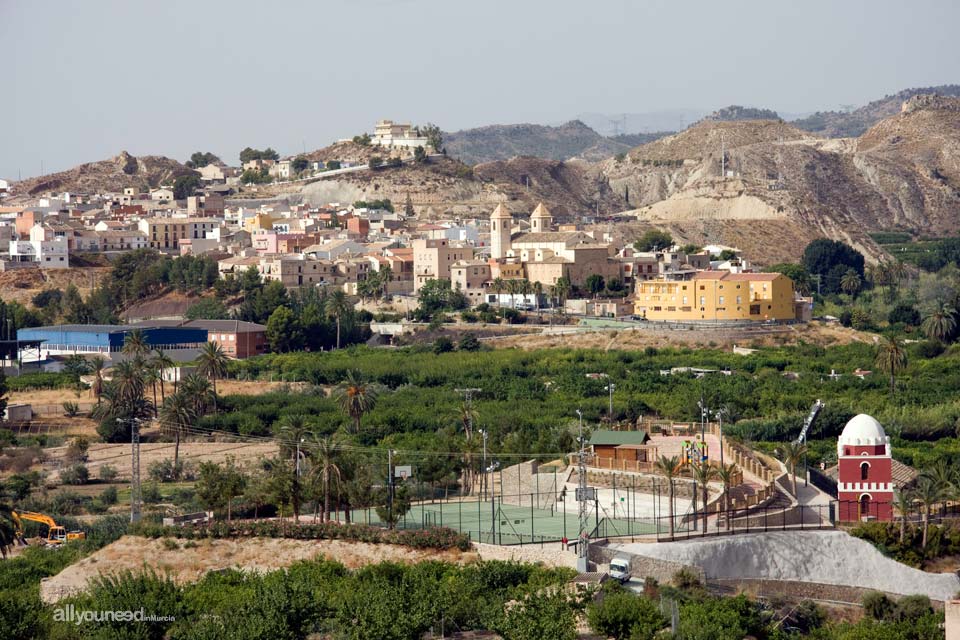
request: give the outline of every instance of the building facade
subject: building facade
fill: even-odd
[[[703,271],[695,273],[691,279],[679,281],[655,280],[636,282],[634,314],[652,321],[786,321],[796,319],[796,303],[792,281],[780,273],[732,273],[724,271]]]
[[[878,421],[866,414],[858,414],[846,424],[838,440],[837,448],[838,462],[838,479],[837,492],[839,508],[838,519],[847,522],[867,520],[893,521],[893,489],[892,452],[889,438]]]

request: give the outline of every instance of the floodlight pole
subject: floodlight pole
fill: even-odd
[[[608,415],[612,423],[613,409],[613,394],[616,387],[615,383],[612,382],[607,385],[607,389],[609,392]]]
[[[487,453],[488,429],[480,430],[483,441],[483,456],[484,478],[489,471],[490,476],[488,480],[488,484],[490,496],[491,508],[491,544],[495,544],[496,536],[496,509],[495,498],[493,490],[493,473],[492,464],[488,469],[487,462]]]

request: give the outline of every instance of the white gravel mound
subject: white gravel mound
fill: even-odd
[[[884,556],[869,543],[839,531],[794,532],[787,531],[736,535],[714,539],[702,539],[682,542],[610,545],[625,552],[702,567],[707,578],[754,578],[809,582],[858,587],[905,595],[923,594],[940,601],[954,597],[960,590],[960,578],[955,574],[933,574],[909,567]]]

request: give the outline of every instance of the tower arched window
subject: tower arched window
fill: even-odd
[[[868,462],[863,462],[860,466],[860,472],[861,480],[864,481],[868,479],[869,473],[869,468],[870,466]]]

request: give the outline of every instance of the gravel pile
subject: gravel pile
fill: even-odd
[[[777,532],[735,535],[723,538],[666,543],[610,545],[625,552],[702,567],[707,578],[757,578],[808,582],[859,587],[906,595],[923,593],[936,600],[950,599],[960,592],[960,578],[955,574],[933,574],[909,567],[884,556],[869,543],[839,531],[819,531],[815,532]]]

